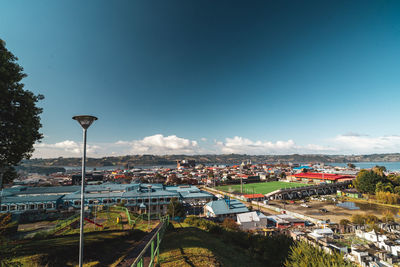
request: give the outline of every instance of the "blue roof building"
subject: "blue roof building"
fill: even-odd
[[[203,192],[194,186],[173,186],[167,187],[161,184],[140,184],[142,183],[130,184],[105,183],[98,185],[87,185],[85,188],[85,206],[91,207],[97,205],[112,205],[120,203],[124,203],[127,208],[139,213],[146,212],[151,206],[151,212],[164,214],[171,199],[175,198],[183,202],[190,203],[205,203],[212,199],[213,195]],[[81,186],[34,187],[24,187],[7,188],[2,191],[1,206],[0,211],[4,212],[21,213],[27,211],[49,210],[76,209],[80,208],[81,200]]]
[[[212,201],[208,203],[204,206],[204,212],[206,216],[206,217],[210,217],[217,218],[222,221],[223,219],[228,218],[236,219],[236,215],[240,213],[248,212],[249,211],[245,204],[235,199],[223,198],[225,199],[219,199],[215,201]]]

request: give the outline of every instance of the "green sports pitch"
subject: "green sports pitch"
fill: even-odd
[[[243,194],[250,194],[257,193],[266,194],[282,188],[297,187],[305,186],[308,184],[296,183],[282,182],[276,181],[271,182],[253,183],[247,184],[243,184]],[[241,184],[234,184],[236,185],[232,185],[218,186],[216,189],[227,192],[232,193],[237,192],[235,193],[240,193],[241,188]]]

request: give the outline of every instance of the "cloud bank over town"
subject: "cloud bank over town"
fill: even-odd
[[[263,140],[252,140],[248,138],[238,136],[228,137],[221,141],[216,140],[212,141],[202,138],[198,140],[193,140],[175,135],[164,136],[163,134],[157,134],[145,137],[141,139],[128,141],[124,140],[120,140],[112,143],[88,143],[87,152],[88,156],[93,157],[113,156],[143,154],[167,155],[168,154],[228,154],[232,153],[256,155],[270,154],[274,155],[293,154],[361,154],[384,153],[394,153],[400,151],[400,136],[394,135],[373,137],[365,134],[353,133],[345,133],[347,134],[338,135],[321,144],[312,143],[308,144],[297,144],[293,139],[273,141]],[[43,142],[35,145],[34,158],[77,157],[81,155],[82,143],[70,140],[63,141],[51,144]]]

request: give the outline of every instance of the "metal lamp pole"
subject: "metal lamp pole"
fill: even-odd
[[[150,185],[146,186],[148,187],[148,195],[149,201],[149,205],[148,209],[149,207],[148,218],[148,229],[150,229],[150,216],[151,212],[150,205],[151,201],[150,203],[150,191],[152,186]]]
[[[80,229],[79,252],[79,267],[82,267],[83,263],[83,248],[84,242],[83,244],[84,224],[84,188],[85,180],[86,158],[86,148],[87,130],[92,123],[96,120],[97,120],[97,117],[92,116],[88,115],[82,115],[78,116],[75,116],[71,119],[77,120],[83,129],[83,155],[82,159],[81,190],[81,199],[80,222]]]

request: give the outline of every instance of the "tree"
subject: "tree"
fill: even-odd
[[[372,171],[376,173],[381,176],[384,176],[384,172],[388,171],[387,170],[385,166],[381,166],[377,165],[376,166],[372,168]]]
[[[186,213],[185,212],[184,206],[175,198],[173,198],[170,202],[167,208],[167,213],[171,218],[180,217],[185,217]]]
[[[292,246],[290,251],[289,256],[284,265],[288,267],[301,267],[305,266],[312,267],[318,267],[322,266],[329,267],[335,267],[339,266],[344,267],[350,267],[355,265],[345,260],[341,254],[335,252],[329,255],[320,248],[307,243],[303,241],[301,241]]]
[[[20,81],[27,76],[23,71],[23,68],[16,62],[18,59],[11,52],[6,49],[4,41],[0,39],[0,189],[2,188],[3,176],[6,183],[12,180],[13,176],[13,166],[17,165],[22,159],[29,158],[34,150],[33,146],[35,142],[39,141],[44,136],[38,131],[41,127],[40,119],[39,115],[42,113],[42,109],[36,106],[37,102],[45,97],[41,95],[36,95],[28,90],[24,90],[24,84]]]
[[[357,190],[362,193],[367,193],[374,194],[376,189],[376,184],[379,182],[383,182],[385,181],[385,177],[381,175],[380,175],[374,171],[365,170],[361,170],[358,174],[356,178],[353,182],[354,185]]]
[[[339,223],[341,225],[347,225],[351,223],[349,220],[345,219],[341,219]]]
[[[354,169],[357,167],[352,163],[348,163],[347,165],[350,169]]]

